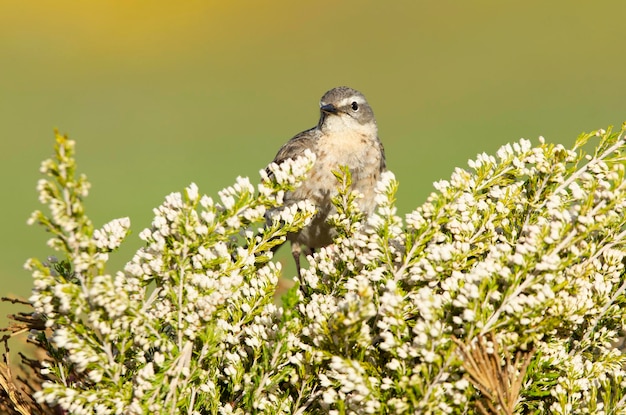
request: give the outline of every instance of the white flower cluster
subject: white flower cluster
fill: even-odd
[[[127,235],[130,227],[130,219],[126,216],[125,218],[115,219],[104,225],[102,229],[95,230],[93,235],[96,245],[99,249],[113,251],[119,247]]]
[[[155,211],[152,226],[139,234],[146,243],[115,277],[103,272],[108,252],[117,248],[130,228],[128,219],[116,219],[95,231],[84,214],[81,200],[89,186],[83,177],[74,179],[73,143],[58,137],[57,159],[43,164],[53,180],[40,183],[41,199],[52,208],[50,217],[37,212],[33,218],[55,233],[51,245],[64,253],[67,259],[27,263],[34,275],[33,305],[45,318],[53,334],[44,342],[54,361],[43,365],[48,380],[36,395],[39,401],[72,413],[108,413],[333,414],[478,413],[476,402],[487,398],[466,372],[465,355],[457,352],[457,343],[474,344],[479,336],[492,335],[488,353],[532,353],[532,364],[525,369],[524,387],[513,401],[517,413],[581,414],[626,412],[625,351],[617,346],[626,317],[625,249],[626,239],[626,185],[622,134],[602,131],[596,154],[586,157],[580,147],[596,134],[581,135],[573,151],[541,141],[535,148],[526,139],[500,148],[495,157],[483,153],[469,163],[469,170],[456,169],[449,180],[439,181],[427,201],[404,218],[398,217],[394,203],[398,184],[391,172],[384,173],[376,189],[377,212],[364,219],[346,176],[338,181],[337,212],[330,221],[338,229],[335,243],[309,257],[309,268],[302,270],[302,285],[284,297],[280,308],[273,299],[281,268],[271,261],[273,248],[310,221],[316,209],[308,202],[283,207],[284,193],[299,185],[316,158],[311,154],[267,168],[257,189],[245,177],[218,193],[218,201],[202,195],[194,183],[182,193],[172,193]],[[510,373],[524,370],[506,367]]]
[[[310,155],[271,168],[273,175],[258,186],[259,196],[247,178],[238,178],[234,185],[221,191],[217,203],[207,196],[200,196],[197,186],[192,183],[183,194],[173,193],[156,209],[152,227],[141,232],[140,237],[147,243],[115,277],[102,273],[108,252],[117,248],[128,232],[129,218],[113,220],[94,232],[82,211],[81,194],[71,191],[74,179],[71,173],[73,143],[64,137],[58,137],[58,159],[45,162],[51,178],[57,170],[69,172],[61,184],[51,180],[40,183],[41,199],[51,206],[51,218],[37,212],[36,217],[43,224],[58,230],[53,246],[65,253],[68,259],[44,264],[34,260],[28,261],[36,282],[31,300],[37,312],[46,316],[46,323],[53,331],[49,341],[60,360],[54,365],[46,365],[45,373],[50,378],[35,395],[38,400],[72,413],[165,413],[180,407],[183,400],[189,408],[197,406],[224,413],[241,413],[233,404],[239,401],[238,408],[253,403],[255,408],[279,413],[293,400],[280,391],[277,379],[295,375],[295,363],[302,365],[302,356],[286,350],[296,350],[297,338],[278,324],[284,312],[274,304],[274,293],[281,266],[267,261],[273,240],[302,227],[315,212],[311,205],[294,206],[279,214],[283,224],[265,228],[267,209],[279,209],[285,190],[298,184],[314,160]],[[268,352],[273,352],[273,359],[260,366]],[[59,156],[67,152],[71,154],[67,159]]]
[[[518,404],[559,413],[597,413],[597,397],[603,388],[621,388],[625,355],[614,346],[626,315],[618,306],[624,299],[624,260],[626,193],[621,135],[604,133],[599,152],[593,157],[584,157],[576,151],[543,143],[534,149],[527,139],[501,148],[494,157],[483,154],[468,163],[473,171],[457,169],[449,180],[435,183],[436,190],[424,205],[406,216],[406,231],[391,202],[397,184],[390,174],[379,183],[378,210],[362,229],[354,228],[354,234],[310,258],[311,269],[303,274],[310,296],[301,303],[306,344],[311,346],[322,369],[323,407],[348,413],[454,413],[472,402],[471,390],[463,378],[450,336],[470,340],[476,335],[493,332],[510,351],[537,349],[539,368],[528,376],[539,386],[527,389]],[[375,398],[386,406],[379,408],[368,404]],[[623,411],[626,407],[626,398],[615,404]],[[338,356],[345,368],[338,372]],[[547,386],[551,399],[536,399],[545,396]]]

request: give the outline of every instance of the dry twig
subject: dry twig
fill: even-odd
[[[21,361],[19,367],[23,372],[23,376],[15,376],[11,368],[10,352],[8,344],[8,340],[15,336],[35,330],[40,331],[45,329],[45,321],[39,316],[31,312],[29,313],[20,313],[8,316],[10,320],[9,327],[0,329],[0,332],[7,333],[0,339],[4,344],[5,350],[3,354],[3,360],[0,364],[0,413],[14,415],[32,415],[55,414],[54,409],[39,405],[33,398],[33,393],[38,389],[43,379],[40,373],[41,363],[38,359],[31,359],[21,353],[19,354]],[[29,305],[29,303],[19,299],[4,297],[1,301]],[[44,349],[35,341],[30,341],[41,351],[45,353]]]
[[[463,367],[466,371],[472,384],[482,395],[481,399],[477,401],[477,408],[482,415],[512,415],[519,398],[523,380],[527,369],[535,351],[518,351],[513,362],[510,353],[505,348],[503,354],[504,362],[502,362],[501,352],[494,334],[490,332],[487,336],[480,335],[467,345],[457,339],[453,339],[458,347]]]

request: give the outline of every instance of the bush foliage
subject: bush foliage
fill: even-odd
[[[30,330],[30,339],[43,353],[24,360],[29,377],[20,384],[5,365],[0,373],[5,411],[18,413],[129,414],[157,413],[220,414],[587,414],[626,414],[625,354],[620,342],[626,316],[624,266],[626,231],[626,190],[623,129],[616,134],[609,129],[581,135],[572,149],[540,141],[536,147],[526,140],[503,146],[495,157],[482,153],[465,169],[457,168],[449,180],[439,181],[425,203],[401,219],[395,209],[397,182],[389,171],[377,185],[377,210],[367,218],[357,209],[348,171],[337,172],[336,215],[330,220],[339,232],[334,244],[310,256],[300,282],[277,303],[274,298],[282,267],[272,260],[272,252],[290,233],[303,227],[316,212],[309,202],[283,207],[283,194],[298,185],[314,162],[312,154],[271,167],[256,187],[243,177],[213,198],[201,194],[195,184],[169,196],[154,211],[152,226],[138,234],[145,243],[120,272],[107,271],[108,254],[118,248],[131,229],[129,218],[115,219],[96,229],[82,205],[90,185],[76,170],[73,141],[57,133],[54,158],[44,161],[41,170],[47,177],[38,183],[39,200],[49,209],[35,212],[29,222],[41,224],[52,236],[47,245],[57,253],[44,261],[30,258],[25,267],[33,274],[32,312],[15,316],[14,331]],[[596,140],[595,150],[588,155],[583,148],[589,140]]]

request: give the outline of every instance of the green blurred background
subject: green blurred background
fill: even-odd
[[[151,222],[152,210],[168,194],[196,181],[203,193],[214,195],[240,175],[258,179],[258,171],[271,161],[280,145],[296,133],[317,123],[319,98],[327,89],[344,84],[363,91],[375,110],[389,165],[400,181],[398,205],[402,215],[420,204],[432,189],[431,182],[448,177],[455,166],[463,166],[479,152],[494,152],[500,145],[523,137],[535,140],[541,134],[551,141],[570,145],[579,133],[626,121],[624,94],[626,87],[626,33],[623,22],[626,6],[624,0],[589,1],[302,1],[88,1],[42,0],[34,2],[0,0],[0,117],[2,129],[1,171],[2,197],[0,267],[1,295],[29,296],[31,280],[21,267],[28,256],[50,256],[42,229],[25,225],[29,213],[39,207],[35,190],[40,161],[52,154],[54,127],[77,141],[79,170],[87,174],[93,185],[86,207],[97,227],[114,218],[130,215],[133,232],[125,248],[114,256],[111,271],[118,270],[140,244],[137,234]],[[281,255],[287,277],[295,274],[286,248]],[[10,306],[1,304],[2,325]]]

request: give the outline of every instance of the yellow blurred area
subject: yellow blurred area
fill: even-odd
[[[400,181],[398,204],[401,215],[425,201],[433,181],[448,177],[456,166],[465,167],[467,159],[522,137],[571,144],[578,133],[626,121],[624,93],[626,89],[623,17],[626,5],[622,0],[595,2],[481,0],[477,1],[318,1],[314,2],[198,1],[49,1],[25,2],[0,0],[0,123],[2,130],[0,173],[2,189],[0,267],[1,294],[29,295],[31,278],[21,267],[27,257],[54,255],[45,245],[46,234],[39,228],[24,225],[29,213],[39,207],[35,191],[39,162],[52,153],[54,127],[77,139],[78,165],[93,183],[86,210],[97,227],[116,217],[130,216],[133,232],[125,248],[113,256],[110,273],[119,270],[141,244],[136,235],[151,222],[152,211],[166,195],[196,181],[201,191],[213,196],[240,175],[257,180],[259,171],[272,159],[282,142],[317,122],[319,97],[328,89],[343,84],[362,90],[375,110],[389,165]],[[281,253],[287,278],[295,274],[288,253]],[[0,317],[10,309],[0,304]]]
[[[191,59],[200,59],[210,54],[224,53],[242,62],[249,61],[250,57],[240,53],[240,47],[252,46],[273,37],[284,36],[283,40],[289,41],[292,31],[298,31],[315,22],[322,9],[304,9],[287,1],[265,2],[228,2],[206,1],[173,2],[172,1],[94,1],[78,3],[71,1],[41,1],[36,5],[17,2],[3,3],[0,18],[0,34],[6,40],[17,35],[21,42],[3,42],[12,47],[10,52],[36,62],[62,66],[68,62],[63,59],[78,59],[83,65],[99,66],[101,70],[112,70],[127,69],[119,63],[142,65],[155,63],[162,67],[175,66],[178,58]],[[54,43],[52,48],[34,48],[42,41],[46,43]],[[262,54],[279,52],[271,49],[255,51]],[[215,55],[221,60],[225,56]]]

